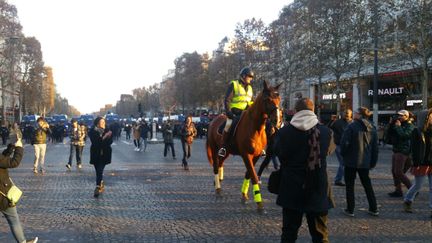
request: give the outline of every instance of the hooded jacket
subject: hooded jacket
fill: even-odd
[[[278,156],[281,163],[281,180],[280,189],[276,203],[284,208],[304,212],[326,212],[334,206],[328,181],[326,156],[334,150],[333,136],[331,130],[325,126],[319,124],[316,116],[312,111],[306,110],[295,113],[290,124],[280,129],[275,139],[275,154]],[[320,163],[320,167],[313,171],[313,176],[317,186],[307,191],[305,187],[307,172],[307,162],[310,151],[308,131],[315,126],[319,129]]]
[[[343,156],[344,166],[352,168],[368,168],[366,169],[374,168],[376,165],[378,157],[378,143],[377,132],[374,126],[368,120],[364,119],[355,119],[353,123],[349,124],[345,130],[342,136],[340,145],[341,147],[341,155]]]

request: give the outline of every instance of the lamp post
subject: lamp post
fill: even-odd
[[[378,109],[379,111],[378,104],[378,32],[379,28],[378,24],[378,10],[377,3],[375,2],[373,3],[374,29],[374,33],[373,37],[374,39],[374,66],[373,87],[373,122],[376,128],[377,126],[378,128]]]

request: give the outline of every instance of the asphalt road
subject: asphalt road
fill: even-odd
[[[266,213],[262,215],[257,213],[255,203],[241,204],[241,195],[240,190],[245,170],[243,163],[238,156],[232,157],[225,162],[225,179],[222,184],[223,193],[221,197],[217,197],[214,192],[212,170],[207,161],[204,148],[204,140],[197,139],[193,145],[192,156],[189,161],[190,171],[184,171],[181,167],[181,143],[176,139],[175,144],[177,159],[173,159],[170,154],[164,159],[163,154],[163,144],[149,144],[145,152],[134,152],[132,142],[123,139],[113,144],[113,162],[106,167],[105,174],[106,191],[100,198],[94,199],[95,176],[94,169],[89,164],[89,144],[84,148],[83,169],[78,171],[74,162],[72,171],[68,172],[65,167],[69,154],[69,144],[52,144],[48,146],[46,158],[47,171],[46,175],[34,175],[32,171],[34,154],[32,146],[26,145],[24,159],[19,168],[9,170],[10,174],[16,184],[23,190],[24,194],[18,206],[18,211],[28,239],[38,236],[41,242],[278,242],[281,234],[281,208],[275,205],[275,196],[266,190],[266,183],[271,167],[264,172],[262,190]],[[345,187],[333,187],[337,207],[330,211],[329,219],[330,241],[338,242],[432,242],[432,221],[428,204],[428,187],[424,187],[413,205],[415,212],[410,215],[402,211],[402,199],[388,198],[387,193],[393,190],[390,168],[390,160],[391,152],[387,147],[380,151],[380,159],[377,168],[370,173],[380,209],[380,217],[374,217],[367,214],[367,201],[363,190],[358,179],[356,189],[356,215],[353,219],[345,216],[340,212],[345,206]],[[13,242],[13,238],[4,217],[0,222],[0,242]],[[310,238],[305,220],[300,230],[298,242],[310,242]],[[329,172],[331,179],[337,167],[336,159],[332,155],[329,159]]]

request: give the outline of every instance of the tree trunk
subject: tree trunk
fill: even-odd
[[[423,71],[422,90],[422,108],[424,109],[428,109],[428,85],[429,81],[428,66],[428,61],[427,57],[424,56],[423,59]]]

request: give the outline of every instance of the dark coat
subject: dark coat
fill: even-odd
[[[414,167],[421,166],[432,166],[432,128],[429,127],[426,131],[423,131],[423,128],[428,116],[428,111],[421,111],[417,116],[418,123],[417,126],[412,133],[411,142],[411,152],[413,164]]]
[[[393,143],[393,152],[396,153],[402,153],[406,155],[409,155],[411,148],[411,143],[410,145],[412,133],[415,127],[412,123],[408,121],[401,122],[401,126],[394,126],[394,130],[396,134],[396,141],[394,145]]]
[[[378,138],[376,129],[369,121],[364,119],[360,120],[356,119],[353,123],[349,124],[342,136],[340,147],[341,149],[341,155],[343,156],[344,166],[351,168],[365,168],[367,169],[374,168],[376,165],[378,157]]]
[[[340,145],[340,141],[342,137],[342,135],[345,129],[351,122],[352,121],[348,122],[346,119],[342,118],[335,121],[335,122],[330,125],[330,127],[333,131],[334,137],[334,142],[336,145]]]
[[[102,135],[98,131],[97,132],[93,126],[89,133],[90,141],[91,139],[90,156],[90,164],[102,163],[107,164],[111,163],[112,151],[111,145],[113,141],[112,136],[109,137],[105,139],[101,138],[110,130],[106,128]]]
[[[310,150],[308,143],[309,136],[307,131],[299,130],[290,124],[280,129],[275,141],[275,152],[281,163],[281,180],[280,189],[276,203],[284,208],[305,212],[326,212],[335,206],[331,194],[331,189],[328,183],[327,166],[326,158],[329,153],[333,151],[335,146],[333,140],[333,135],[331,130],[323,125],[317,125],[320,132],[320,152],[321,166],[312,171],[316,186],[310,190],[305,189],[305,185],[307,172],[307,162]]]
[[[164,143],[173,143],[173,132],[172,125],[169,124],[165,124],[163,128],[162,134],[163,134]]]
[[[21,147],[16,147],[14,151],[12,151],[11,147],[8,147],[0,156],[0,189],[4,194],[8,194],[7,193],[12,186],[12,182],[10,180],[8,172],[8,168],[15,168],[19,166],[21,161],[23,157],[23,148]],[[9,201],[7,198],[0,194],[0,210],[2,211],[8,208],[9,208]],[[13,155],[11,158],[11,153],[13,153]]]

